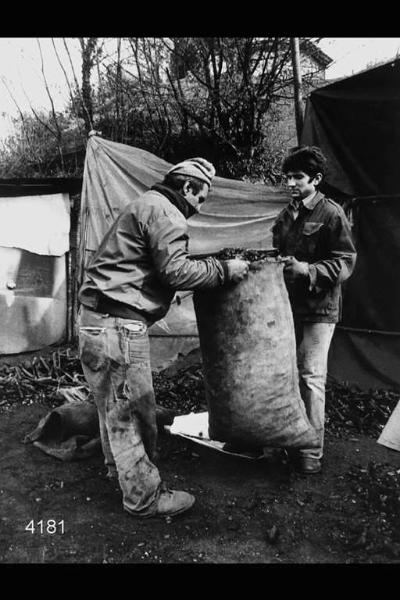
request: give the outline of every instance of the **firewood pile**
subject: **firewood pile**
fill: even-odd
[[[0,366],[0,406],[6,408],[16,404],[41,404],[52,407],[60,405],[64,400],[63,396],[59,393],[61,389],[77,386],[87,387],[79,359],[74,351],[70,348],[56,350],[47,356],[35,356],[16,365],[5,364]]]
[[[0,407],[6,408],[18,404],[30,404],[37,403],[52,407],[62,404],[66,398],[59,392],[66,388],[87,387],[76,349],[63,347],[46,356],[37,355],[14,366],[0,364]],[[326,431],[337,437],[350,434],[362,434],[377,438],[383,429],[400,398],[399,394],[383,390],[362,391],[353,386],[328,380],[326,398]],[[187,414],[191,412],[201,412],[207,410],[202,369],[201,364],[193,364],[188,367],[170,373],[168,369],[159,373],[152,373],[157,405],[173,410],[178,414]]]

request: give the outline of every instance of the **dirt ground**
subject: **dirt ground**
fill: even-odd
[[[197,500],[191,511],[173,519],[137,520],[122,510],[120,492],[117,484],[106,479],[101,454],[76,462],[62,462],[23,442],[24,436],[32,431],[49,409],[41,404],[14,404],[0,415],[0,444],[1,460],[0,483],[0,563],[253,563],[398,563],[400,556],[396,542],[385,540],[376,524],[379,515],[371,515],[361,486],[355,488],[350,472],[355,468],[364,473],[371,462],[387,465],[392,475],[400,474],[400,454],[379,445],[370,437],[352,434],[342,439],[327,435],[324,468],[321,474],[305,476],[295,472],[289,463],[281,462],[276,456],[256,461],[226,455],[166,433],[159,437],[160,456],[159,468],[169,487],[193,492]],[[386,524],[385,514],[380,514],[380,528]]]
[[[365,393],[338,386],[329,388],[329,396],[324,467],[321,474],[305,476],[296,472],[290,462],[277,452],[257,461],[227,455],[165,432],[159,435],[159,470],[169,488],[189,491],[195,495],[196,503],[190,511],[175,518],[138,520],[123,511],[118,484],[107,479],[101,453],[81,461],[63,462],[44,453],[34,445],[22,443],[54,405],[54,383],[81,384],[83,377],[75,348],[44,349],[38,356],[13,357],[0,360],[0,564],[253,564],[322,564],[398,563],[400,559],[400,531],[397,524],[400,511],[400,453],[376,444],[377,434],[398,400],[398,395],[385,392]],[[179,407],[182,414],[205,409],[199,353],[195,351],[155,377],[156,398],[165,407]]]

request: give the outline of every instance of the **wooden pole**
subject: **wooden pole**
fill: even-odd
[[[72,306],[73,298],[73,286],[72,275],[71,252],[71,245],[68,252],[66,252],[66,270],[67,292],[67,343],[71,343],[72,333],[72,326],[73,304]]]
[[[72,264],[73,268],[72,274],[74,283],[73,289],[72,306],[72,312],[71,341],[75,343],[78,338],[78,326],[77,322],[78,310],[78,300],[79,282],[78,277],[80,270],[78,262],[79,258],[79,253],[80,237],[81,233],[80,228],[81,220],[80,222],[81,213],[80,209],[81,205],[81,194],[74,196],[74,208],[73,215],[74,213],[73,225],[74,233],[73,256]]]
[[[295,111],[296,125],[298,144],[300,144],[301,136],[303,125],[303,121],[302,88],[300,59],[299,38],[290,38],[292,58],[292,63],[294,83],[294,97]]]

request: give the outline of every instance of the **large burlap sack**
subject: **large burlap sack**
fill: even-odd
[[[211,439],[228,442],[241,446],[266,446],[296,448],[310,448],[318,446],[317,436],[307,417],[299,390],[293,317],[283,276],[283,263],[278,259],[266,259],[252,264],[248,277],[238,284],[209,290],[196,291],[193,298],[199,332],[200,346],[202,355],[205,390],[209,413],[209,435]]]
[[[65,399],[65,404],[53,409],[42,418],[35,429],[24,438],[24,443],[32,443],[45,453],[63,461],[73,461],[87,458],[101,451],[101,446],[98,413],[97,409],[86,386],[76,386],[78,387],[61,388],[56,396]],[[165,425],[172,425],[175,415],[174,411],[157,405],[155,410],[157,427],[160,431],[164,431]]]

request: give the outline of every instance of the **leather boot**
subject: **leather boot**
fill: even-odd
[[[187,492],[181,491],[171,490],[166,487],[165,484],[162,484],[161,492],[155,505],[150,512],[143,514],[137,513],[126,508],[124,509],[132,515],[141,518],[162,517],[175,516],[184,512],[191,508],[195,501],[195,497]]]

